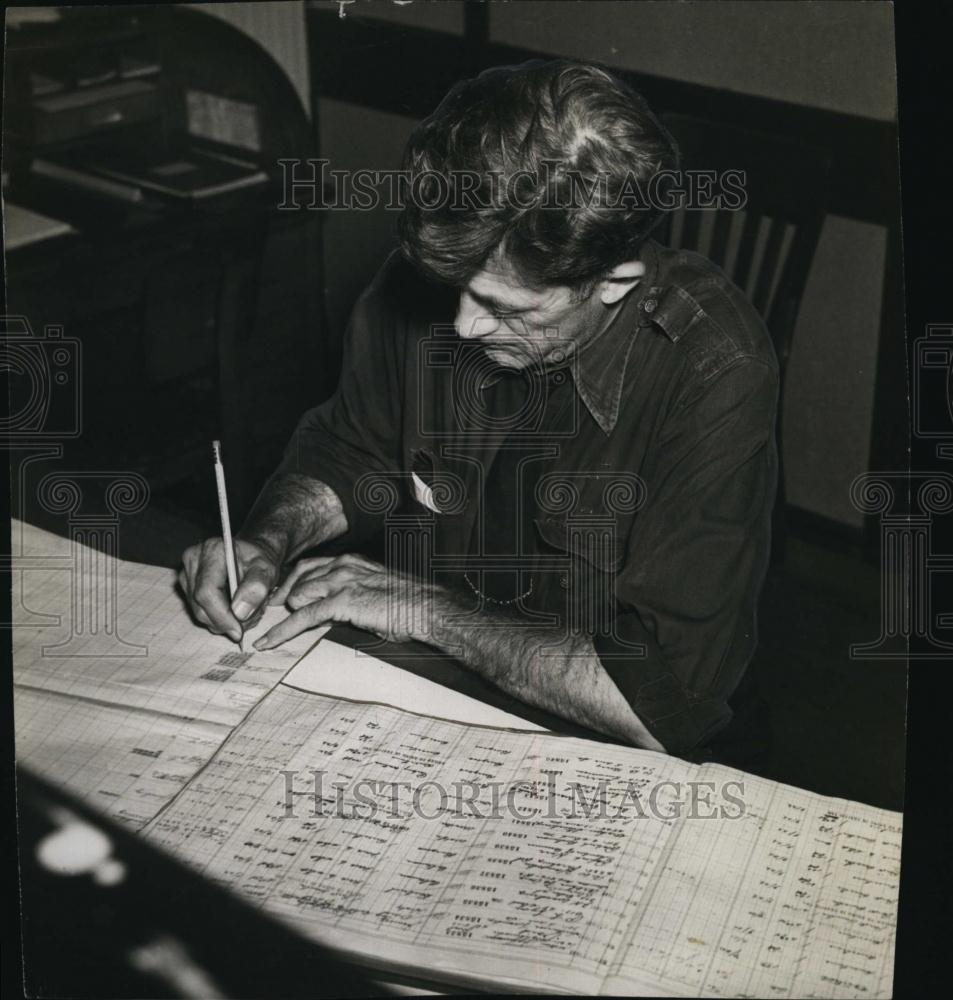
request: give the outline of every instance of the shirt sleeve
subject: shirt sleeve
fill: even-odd
[[[401,412],[399,332],[376,289],[379,279],[366,290],[354,306],[345,336],[341,376],[335,394],[326,402],[306,412],[300,420],[276,473],[298,473],[315,478],[330,487],[340,499],[348,526],[347,539],[355,542],[365,540],[382,528],[386,512],[364,502],[356,486],[363,475],[375,472],[395,482],[398,470]]]
[[[701,745],[731,720],[727,699],[741,680],[755,646],[756,603],[769,556],[771,514],[776,486],[777,464],[774,430],[779,379],[773,367],[759,360],[745,357],[711,379],[692,385],[663,425],[656,453],[660,457],[646,476],[647,500],[635,523],[624,566],[615,583],[619,609],[611,634],[595,636],[594,643],[602,664],[643,723],[670,753],[684,753]],[[645,656],[633,655],[633,643],[645,648]]]

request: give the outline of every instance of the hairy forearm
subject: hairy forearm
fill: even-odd
[[[335,491],[319,480],[296,473],[286,473],[273,477],[262,491],[239,533],[239,537],[254,542],[266,549],[278,565],[293,559],[306,550],[339,537],[347,532],[348,526],[341,502]]]
[[[601,664],[590,639],[585,636],[555,636],[553,631],[521,625],[517,616],[500,611],[483,613],[464,624],[454,624],[452,619],[469,611],[451,592],[439,591],[436,596],[431,630],[422,640],[458,658],[468,667],[518,699],[586,727],[648,749],[664,751],[664,747],[656,740],[634,712]]]

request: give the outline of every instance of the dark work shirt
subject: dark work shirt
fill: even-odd
[[[744,674],[756,644],[756,602],[767,564],[777,467],[774,433],[779,373],[770,341],[759,315],[719,269],[697,254],[672,251],[648,240],[641,253],[647,271],[606,328],[557,367],[512,373],[492,365],[477,341],[463,341],[454,330],[456,292],[427,282],[395,253],[356,304],[347,335],[341,380],[335,397],[304,415],[278,472],[300,472],[325,482],[341,499],[354,546],[383,531],[389,557],[468,593],[476,611],[505,605],[527,623],[552,630],[555,644],[565,635],[589,635],[602,664],[644,724],[671,753],[685,754],[708,743],[731,720],[730,698]]]

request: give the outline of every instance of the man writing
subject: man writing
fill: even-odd
[[[415,178],[446,179],[455,197],[439,199],[423,182],[400,216],[401,253],[392,255],[356,305],[348,331],[341,382],[333,399],[304,415],[280,467],[263,491],[236,541],[241,585],[229,604],[220,538],[186,550],[180,581],[199,623],[236,639],[266,601],[284,602],[291,613],[255,644],[267,649],[320,624],[343,621],[397,640],[418,640],[454,656],[470,669],[527,703],[641,747],[686,755],[712,742],[733,717],[729,703],[755,650],[755,606],[767,562],[776,470],[773,428],[777,398],[777,367],[767,334],[755,311],[719,270],[699,256],[671,251],[649,238],[661,210],[631,195],[633,178],[643,187],[677,166],[677,149],[640,98],[602,69],[564,60],[496,69],[456,86],[410,137],[403,167]],[[420,546],[382,564],[355,551],[390,526],[394,514],[419,525]],[[299,558],[334,540],[353,554]]]

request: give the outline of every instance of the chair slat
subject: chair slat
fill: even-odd
[[[683,213],[684,221],[680,243],[680,248],[695,251],[699,250],[699,240],[701,221],[701,214],[699,210],[691,208],[686,208]]]
[[[734,213],[723,209],[717,213],[709,256],[712,261],[721,267],[725,265],[729,240]]]
[[[784,220],[776,218],[771,220],[767,239],[763,255],[760,264],[752,302],[763,318],[767,316],[769,299],[780,257],[780,252],[784,239],[786,227]]]
[[[746,288],[751,270],[760,227],[761,215],[749,207],[746,212],[732,279],[739,288]]]

